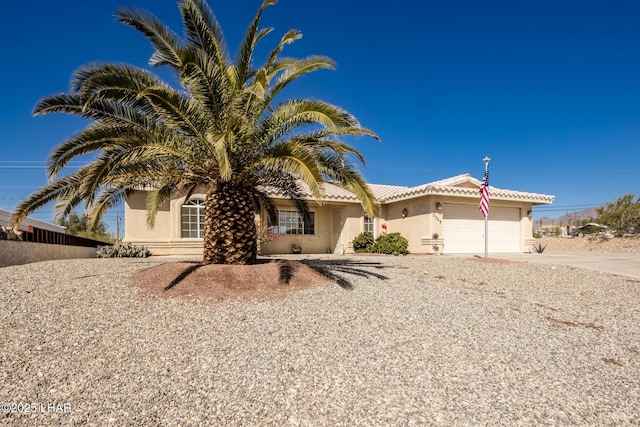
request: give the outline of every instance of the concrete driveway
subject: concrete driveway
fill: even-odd
[[[557,265],[564,265],[630,277],[640,279],[640,254],[629,254],[625,253],[615,254],[541,254],[534,253],[530,254],[489,254],[489,257],[503,259],[518,261]]]

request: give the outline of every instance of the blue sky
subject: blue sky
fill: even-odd
[[[380,136],[381,143],[365,137],[352,141],[368,161],[363,173],[369,182],[413,186],[467,172],[481,179],[485,154],[491,157],[491,184],[497,187],[556,195],[553,207],[535,209],[534,217],[554,216],[599,205],[629,192],[640,196],[640,155],[640,3],[633,1],[423,1],[365,2],[328,0],[317,2],[283,0],[266,11],[262,24],[276,28],[262,46],[270,49],[287,29],[298,28],[305,37],[284,51],[287,56],[326,55],[338,62],[337,70],[315,72],[293,85],[287,95],[319,98],[343,107]],[[113,13],[118,6],[135,6],[150,10],[180,34],[182,30],[177,2],[166,0],[103,0],[99,2],[61,1],[8,2],[0,17],[0,28],[4,57],[0,73],[0,139],[3,150],[0,159],[0,207],[10,209],[46,182],[43,164],[52,148],[86,124],[80,119],[62,115],[32,117],[33,106],[44,96],[68,90],[71,73],[85,63],[97,61],[128,63],[145,67],[152,51],[144,36],[114,20]],[[259,0],[209,1],[222,25],[232,53],[259,5]],[[32,216],[51,220],[51,210],[45,208]],[[106,217],[112,228],[115,212]]]

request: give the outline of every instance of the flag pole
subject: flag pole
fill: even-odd
[[[485,217],[485,250],[484,257],[488,259],[488,217],[489,215],[488,210],[488,208]],[[485,177],[487,176],[488,166],[488,164],[491,159],[487,156],[482,160],[485,162]],[[485,183],[486,186],[489,183]]]

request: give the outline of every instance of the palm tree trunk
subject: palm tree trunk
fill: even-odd
[[[252,264],[256,262],[257,256],[257,234],[253,201],[250,195],[247,191],[228,182],[218,182],[209,189],[205,206],[204,231],[204,254],[203,259],[205,264]]]

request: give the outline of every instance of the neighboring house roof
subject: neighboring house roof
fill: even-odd
[[[47,230],[56,232],[65,233],[67,228],[47,222],[39,220],[30,217],[26,217],[22,222],[18,230],[27,231],[29,226],[35,227],[43,230]],[[13,212],[0,208],[0,225],[5,227],[9,227],[10,222]]]
[[[482,183],[480,180],[472,177],[467,173],[421,185],[413,187],[373,184],[368,184],[379,203],[389,203],[427,195],[458,196],[479,198],[479,189]],[[535,204],[548,204],[553,202],[555,196],[542,194],[516,191],[497,188],[490,185],[489,190],[491,199],[529,202]],[[324,195],[323,201],[349,201],[358,202],[358,198],[351,192],[333,184],[323,184],[322,188]],[[307,185],[301,182],[300,189],[304,198],[313,199],[313,195]],[[273,197],[284,197],[275,189],[266,189],[267,194]]]

